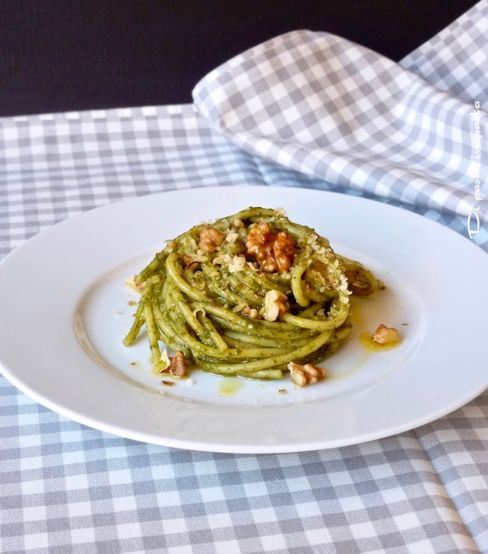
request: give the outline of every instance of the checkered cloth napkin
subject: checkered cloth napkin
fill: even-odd
[[[334,35],[307,31],[295,31],[275,38],[246,51],[209,73],[195,88],[193,94],[196,107],[213,129],[223,134],[244,150],[290,168],[344,187],[357,189],[417,206],[446,210],[466,216],[472,213],[474,196],[473,173],[488,175],[488,158],[478,139],[488,136],[488,115],[482,108],[488,108],[488,61],[486,40],[475,42],[468,38],[475,47],[462,71],[451,71],[447,62],[443,68],[443,78],[452,85],[445,91],[379,54]],[[485,209],[479,209],[478,219],[485,219]],[[463,98],[456,97],[456,91],[464,91]],[[457,50],[452,62],[459,63]],[[413,64],[411,57],[404,65]]]
[[[429,554],[488,552],[488,392],[447,417],[395,437],[344,448],[305,453],[255,456],[189,452],[138,443],[99,432],[65,419],[32,401],[0,376],[0,553],[78,553],[162,552],[172,554],[228,554],[251,553],[339,554],[384,552]],[[132,196],[195,186],[255,184],[312,187],[365,196],[386,194],[385,190],[361,189],[358,182],[328,182],[242,150],[217,132],[189,106],[170,106],[19,117],[0,120],[0,255],[4,255],[42,229],[79,212]],[[401,63],[440,90],[448,90],[468,104],[486,101],[486,68],[487,4],[483,1]],[[466,235],[466,215],[456,214],[451,205],[430,204],[406,190],[401,195],[374,197],[418,212]],[[474,238],[488,251],[488,237],[482,225]],[[448,195],[460,199],[454,186]]]

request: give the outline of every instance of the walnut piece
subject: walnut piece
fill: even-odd
[[[271,290],[266,293],[264,300],[264,305],[262,311],[263,318],[268,321],[276,321],[280,315],[282,315],[288,311],[289,305],[288,307],[287,297],[285,294],[277,290]]]
[[[189,270],[193,272],[198,268],[200,264],[208,261],[208,257],[205,255],[194,255],[182,254],[182,260],[186,269],[191,269]]]
[[[188,368],[187,360],[184,355],[182,351],[177,351],[174,356],[170,357],[170,363],[168,369],[171,374],[176,377],[181,377],[185,376]]]
[[[259,313],[258,310],[249,306],[245,306],[242,310],[241,312],[242,314],[247,316],[252,319],[256,319],[259,317]]]
[[[211,227],[204,227],[201,231],[199,237],[199,248],[204,252],[212,252],[216,251],[225,238],[225,234]]]
[[[397,329],[388,327],[383,324],[380,324],[372,336],[372,340],[380,344],[385,345],[392,344],[396,343],[400,341],[400,337],[399,333]]]
[[[234,231],[229,231],[231,232],[228,232],[225,238],[226,242],[230,243],[228,244],[233,244],[237,241],[239,237],[239,233]]]
[[[288,367],[292,381],[298,385],[303,387],[308,384],[313,384],[324,378],[326,376],[326,372],[324,368],[319,367],[309,363],[302,365],[290,362],[287,367]]]
[[[273,231],[268,223],[258,223],[251,228],[247,236],[246,245],[247,253],[256,257],[262,270],[266,272],[276,272],[283,273],[288,271],[293,263],[295,252],[295,245],[294,240],[288,233],[281,231],[277,233]]]
[[[246,260],[244,256],[242,256],[236,255],[231,258],[228,265],[228,271],[231,273],[236,273],[245,270],[246,266]]]
[[[185,269],[189,269],[193,272],[194,271],[198,268],[199,262],[194,259],[195,258],[189,255],[185,254],[182,256],[182,260],[185,265]]]

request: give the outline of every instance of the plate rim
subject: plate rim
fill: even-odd
[[[394,436],[410,431],[439,419],[455,411],[468,403],[488,389],[486,384],[478,390],[463,397],[460,401],[448,406],[443,410],[397,427],[394,431],[390,429],[361,435],[359,439],[351,442],[350,438],[302,443],[298,449],[292,445],[259,445],[246,446],[241,443],[231,444],[193,442],[189,440],[180,440],[164,437],[156,441],[154,435],[146,434],[142,432],[130,431],[123,427],[119,427],[96,420],[51,401],[30,388],[10,373],[0,361],[0,371],[7,379],[11,383],[23,393],[44,407],[70,420],[96,430],[126,439],[152,445],[202,452],[211,452],[227,454],[246,454],[250,455],[296,453],[338,448],[357,445]]]

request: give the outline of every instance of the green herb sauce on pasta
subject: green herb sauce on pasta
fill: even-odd
[[[175,351],[180,351],[200,369],[222,375],[264,379],[280,379],[290,362],[302,364],[321,361],[335,351],[350,334],[349,294],[369,295],[381,287],[381,283],[361,264],[334,253],[327,239],[320,236],[311,228],[291,222],[281,210],[252,207],[211,223],[199,224],[169,242],[133,280],[141,295],[132,326],[124,340],[126,346],[132,345],[145,325],[153,364],[157,368],[161,363],[161,343]]]

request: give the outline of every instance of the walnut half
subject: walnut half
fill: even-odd
[[[290,371],[290,375],[293,382],[302,387],[308,384],[313,384],[324,378],[326,376],[326,372],[324,368],[319,367],[309,363],[302,365],[291,362],[287,366]]]
[[[257,260],[262,270],[270,273],[275,272],[284,273],[288,271],[293,264],[295,252],[295,245],[294,240],[288,233],[281,231],[277,233],[272,230],[270,224],[262,222],[255,225],[251,228],[247,236],[246,245],[248,255],[253,255]]]

